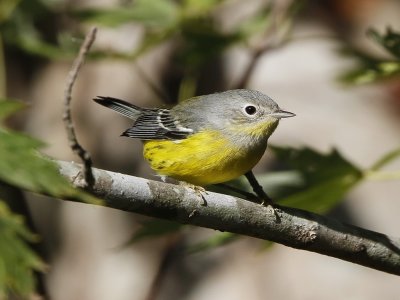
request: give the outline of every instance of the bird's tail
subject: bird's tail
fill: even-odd
[[[142,112],[143,109],[139,107],[125,101],[118,99],[110,97],[97,96],[97,97],[93,99],[94,101],[119,113],[131,119],[136,120]]]

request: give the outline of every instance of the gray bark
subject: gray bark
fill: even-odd
[[[336,220],[302,210],[280,206],[276,206],[274,212],[270,207],[266,207],[235,197],[211,192],[201,193],[208,205],[204,205],[199,193],[190,188],[121,174],[93,168],[95,183],[91,191],[96,196],[105,200],[107,206],[117,209],[198,226],[245,235],[271,241],[295,248],[315,252],[344,260],[393,274],[400,275],[400,239],[387,236],[383,234],[342,223]],[[80,177],[81,166],[76,164],[65,162],[58,162],[61,174],[76,184]]]

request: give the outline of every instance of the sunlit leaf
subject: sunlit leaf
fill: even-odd
[[[366,67],[366,66],[355,69],[356,70],[349,71],[340,77],[340,80],[346,83],[359,84],[363,84],[372,83],[383,79],[392,77],[400,74],[400,61],[389,61],[385,62],[379,62],[372,66]]]
[[[3,0],[1,1],[0,2],[0,24],[9,18],[13,11],[20,1],[21,0]]]
[[[370,83],[400,75],[400,34],[394,31],[390,28],[388,28],[385,34],[381,34],[371,28],[368,32],[368,36],[372,38],[377,43],[395,57],[395,59],[380,58],[372,56],[372,55],[359,50],[348,47],[344,53],[352,57],[358,61],[358,66],[344,73],[339,79],[343,82],[353,84],[363,84]]]
[[[198,16],[205,15],[209,14],[212,11],[221,3],[225,1],[226,0],[204,0],[200,1],[196,0],[182,0],[184,13],[186,15],[194,15]]]
[[[131,22],[138,22],[146,26],[159,27],[167,27],[177,22],[178,13],[177,6],[173,1],[163,0],[139,0],[134,2],[134,5],[126,7],[122,7],[103,9],[86,9],[73,12],[73,16],[83,21],[95,23],[107,26],[119,26]]]

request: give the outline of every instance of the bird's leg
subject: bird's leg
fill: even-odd
[[[251,170],[244,174],[252,187],[254,192],[261,200],[261,205],[269,205],[273,206],[273,202],[271,198],[266,194],[262,187],[258,182],[253,173],[252,170]]]
[[[199,186],[183,181],[179,181],[179,185],[190,188],[191,189],[197,194],[202,201],[202,206],[207,206],[207,203],[205,198],[203,195],[203,193],[207,194],[207,192],[203,187]]]

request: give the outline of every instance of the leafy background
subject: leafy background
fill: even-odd
[[[340,220],[398,236],[399,183],[399,142],[400,91],[398,78],[400,67],[400,31],[398,2],[388,0],[373,4],[367,1],[290,1],[154,0],[81,2],[60,0],[5,0],[0,3],[0,153],[0,299],[15,296],[23,298],[38,294],[57,299],[125,299],[134,294],[140,299],[244,298],[263,299],[266,287],[272,298],[302,299],[312,297],[337,299],[346,296],[346,287],[353,286],[353,299],[364,299],[372,296],[394,297],[400,290],[392,277],[372,270],[250,239],[143,217],[84,204],[59,201],[52,198],[65,198],[91,203],[100,201],[72,188],[60,177],[50,159],[76,160],[68,147],[61,120],[63,87],[69,67],[89,27],[99,26],[99,33],[87,65],[81,73],[74,94],[73,115],[78,127],[78,136],[93,155],[95,166],[155,179],[141,157],[140,142],[120,139],[117,135],[130,125],[127,121],[95,105],[90,99],[97,95],[120,97],[146,106],[169,105],[190,97],[226,89],[244,87],[260,90],[270,95],[284,108],[297,114],[296,118],[283,121],[272,138],[270,150],[256,168],[257,176],[270,195],[282,204],[330,215]],[[245,181],[239,178],[234,184],[247,188]],[[332,270],[333,275],[320,276],[327,269]],[[310,288],[308,282],[320,283]],[[336,291],[326,296],[327,289]]]

